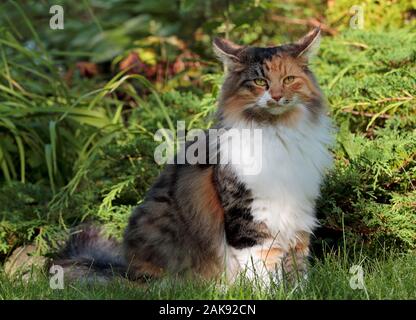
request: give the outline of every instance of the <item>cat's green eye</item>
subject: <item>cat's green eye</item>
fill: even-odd
[[[288,77],[284,78],[283,83],[286,85],[292,83],[295,79],[295,77],[293,76],[286,76]]]
[[[254,83],[259,86],[263,87],[267,86],[267,82],[266,80],[261,78],[256,78],[258,79],[254,79]]]

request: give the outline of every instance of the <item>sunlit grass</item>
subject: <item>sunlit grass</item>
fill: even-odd
[[[225,286],[212,282],[183,281],[171,278],[141,284],[120,280],[116,280],[107,284],[83,284],[65,283],[63,290],[49,288],[49,279],[44,276],[26,283],[22,280],[8,279],[4,274],[0,275],[0,299],[255,299],[388,299],[416,299],[416,257],[412,255],[399,255],[391,254],[387,256],[370,260],[364,257],[356,261],[346,262],[343,258],[331,253],[321,260],[314,260],[309,274],[308,281],[301,286],[296,287],[284,286],[273,286],[268,289],[263,289],[256,283],[250,283],[242,279],[232,286]],[[350,268],[355,264],[362,266],[363,270],[364,287],[353,290],[350,284],[353,273],[350,273]]]

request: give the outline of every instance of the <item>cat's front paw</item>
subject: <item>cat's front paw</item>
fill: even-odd
[[[301,288],[305,287],[308,279],[308,257],[298,252],[289,252],[283,258],[281,271],[282,275],[282,281],[289,285],[294,287]]]

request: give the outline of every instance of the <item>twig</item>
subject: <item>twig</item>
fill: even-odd
[[[355,42],[343,41],[339,42],[343,44],[349,45],[363,49],[368,49],[369,47],[369,46],[363,43]]]
[[[348,112],[353,113],[351,109],[355,106],[365,106],[373,104],[379,104],[387,102],[398,101],[410,101],[416,98],[412,96],[408,96],[406,97],[395,97],[385,98],[369,102],[360,102],[350,105],[346,106],[342,108],[342,112]]]
[[[296,18],[290,18],[283,16],[276,15],[272,15],[271,18],[273,21],[286,23],[288,24],[307,25],[313,27],[320,27],[322,31],[327,33],[333,36],[337,34],[339,32],[338,31],[332,28],[315,18],[302,19]]]
[[[352,110],[343,110],[342,113],[349,113],[355,115],[363,116],[371,118],[377,115],[376,114],[376,113],[367,112]],[[387,119],[391,118],[391,116],[386,114],[380,114],[378,117],[380,118]]]

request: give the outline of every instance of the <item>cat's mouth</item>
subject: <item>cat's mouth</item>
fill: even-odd
[[[282,114],[293,109],[297,104],[297,103],[294,98],[290,99],[283,97],[278,101],[273,100],[267,101],[267,105],[265,109],[270,113],[276,115]]]
[[[291,100],[290,100],[286,98],[282,98],[278,101],[273,100],[269,100],[267,103],[267,107],[271,108],[278,107],[283,107],[287,106],[291,104]]]

